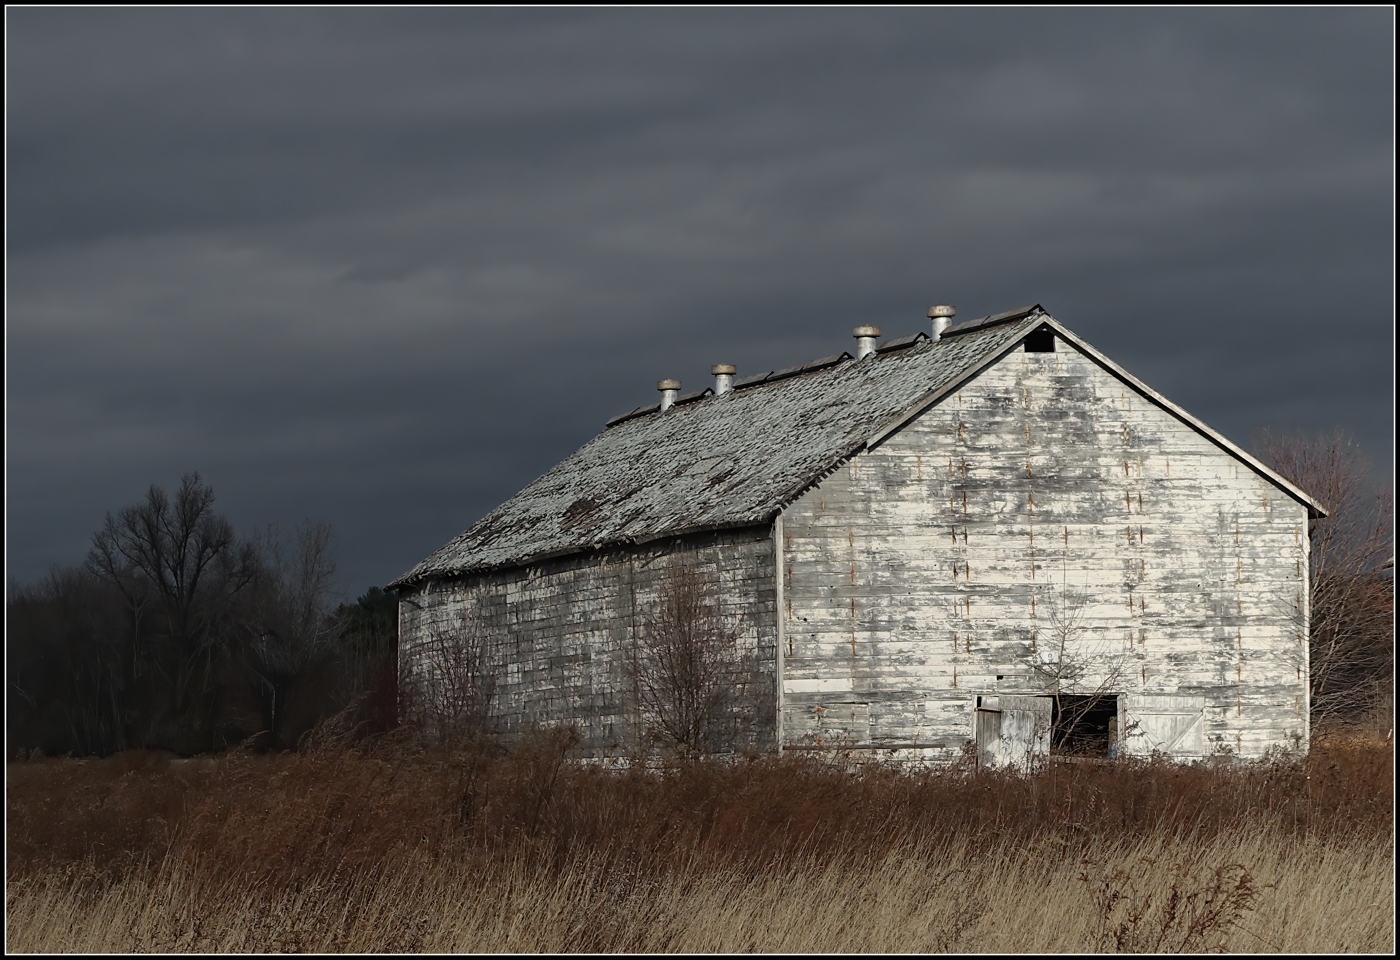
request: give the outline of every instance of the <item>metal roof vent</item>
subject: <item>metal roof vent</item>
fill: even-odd
[[[716,364],[711,367],[711,372],[715,379],[714,391],[716,396],[720,396],[732,391],[733,387],[733,378],[737,370],[733,364]]]
[[[681,382],[675,379],[664,379],[657,382],[657,389],[661,392],[660,412],[664,412],[674,405],[679,393]]]
[[[955,307],[951,305],[936,305],[928,308],[927,315],[932,321],[932,339],[937,342],[943,333],[952,323],[952,318],[956,315]]]
[[[862,325],[854,328],[853,334],[857,341],[856,359],[858,360],[876,353],[876,341],[880,335],[880,328],[872,325]]]

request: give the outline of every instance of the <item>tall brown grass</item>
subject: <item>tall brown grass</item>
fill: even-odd
[[[955,769],[917,773],[808,758],[686,763],[658,769],[608,770],[568,763],[569,736],[555,732],[514,744],[436,753],[401,736],[363,747],[260,756],[242,753],[183,761],[162,754],[128,753],[101,760],[35,760],[8,765],[7,946],[9,950],[408,951],[1386,951],[1393,948],[1393,754],[1385,742],[1323,744],[1304,760],[1210,768],[1151,763],[1056,765],[1029,779]]]

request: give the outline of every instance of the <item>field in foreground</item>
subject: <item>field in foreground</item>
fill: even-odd
[[[1393,754],[1388,743],[1333,743],[1303,761],[1209,769],[1154,764],[1058,765],[1028,779],[955,770],[913,775],[872,767],[853,773],[811,759],[680,765],[661,771],[607,771],[564,764],[566,740],[544,736],[512,748],[436,754],[399,739],[366,749],[186,760],[155,754],[124,754],[103,760],[39,760],[8,765],[7,948],[12,951],[871,951],[1392,952],[1394,944]]]

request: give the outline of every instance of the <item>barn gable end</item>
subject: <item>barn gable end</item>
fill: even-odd
[[[1233,453],[1067,340],[1058,337],[1055,352],[1029,352],[1018,345],[812,487],[783,512],[784,674],[782,725],[786,741],[852,744],[930,756],[951,756],[973,736],[977,697],[1002,695],[1157,696],[1197,697],[1204,712],[1204,751],[1256,755],[1270,748],[1308,742],[1306,613],[1308,507]]]

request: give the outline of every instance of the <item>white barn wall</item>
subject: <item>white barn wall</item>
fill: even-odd
[[[592,756],[628,755],[640,741],[644,722],[624,669],[672,558],[681,559],[716,586],[726,616],[740,629],[740,644],[755,656],[759,673],[754,685],[767,691],[749,737],[752,747],[773,749],[776,628],[772,536],[767,527],[668,539],[637,548],[600,551],[491,572],[428,581],[400,592],[400,669],[425,678],[423,647],[433,636],[459,628],[459,617],[474,618],[488,641],[487,662],[497,681],[491,725],[508,735],[538,725],[576,724],[584,739],[583,748]]]
[[[1272,749],[1306,747],[1307,739],[1307,508],[1229,453],[1058,338],[1055,353],[1028,353],[1018,348],[877,445],[847,461],[792,503],[782,514],[783,742],[841,743],[931,757],[954,756],[972,735],[971,705],[977,694],[1042,694],[1050,691],[1034,667],[1054,623],[1050,613],[1066,591],[1087,596],[1074,654],[1089,671],[1068,693],[1096,691],[1205,697],[1207,752],[1257,756]]]

